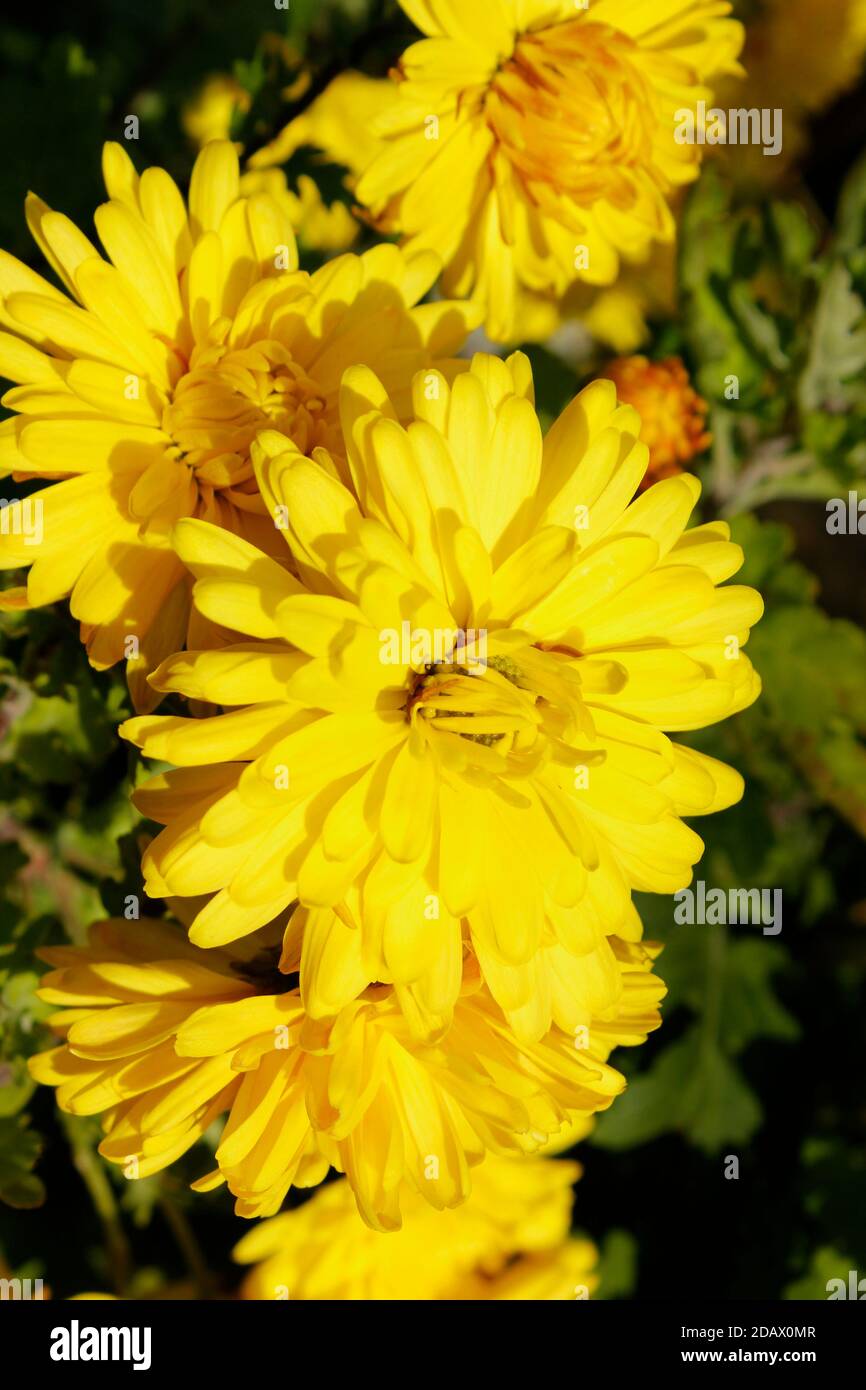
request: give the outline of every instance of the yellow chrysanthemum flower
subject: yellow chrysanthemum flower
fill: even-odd
[[[436,371],[416,375],[413,423],[403,429],[383,384],[365,367],[348,371],[341,396],[346,463],[320,450],[312,461],[265,432],[255,448],[261,489],[289,544],[298,578],[240,539],[199,520],[175,528],[177,549],[198,579],[194,600],[203,615],[244,632],[259,642],[171,657],[152,678],[158,689],[237,708],[211,718],[141,717],[120,730],[152,757],[175,765],[136,793],[138,808],[165,827],[144,856],[149,895],[212,896],[191,927],[196,945],[220,946],[265,925],[297,898],[309,913],[301,986],[312,1013],[329,1015],[371,981],[393,983],[420,1035],[444,1029],[459,990],[462,940],[467,933],[491,991],[523,1038],[540,1038],[554,1019],[571,1031],[577,1000],[611,976],[605,936],[639,937],[630,890],[673,892],[688,884],[703,843],[679,818],[726,808],[742,795],[740,775],[664,735],[713,723],[753,702],[760,684],[741,647],[762,610],[760,596],[744,587],[715,588],[743,562],[724,522],[685,531],[700,485],[691,476],[664,481],[633,502],[648,462],[639,418],[603,380],[582,391],[542,441],[527,359],[518,353],[507,362],[480,355],[452,386]],[[331,946],[331,908],[338,910],[343,943]]]
[[[484,5],[458,5],[452,0],[400,0],[402,7],[427,37],[404,52],[399,68],[399,100],[384,109],[372,132],[387,144],[362,177],[356,191],[384,231],[400,233],[409,248],[436,248],[446,263],[446,293],[479,298],[487,309],[487,330],[494,339],[513,342],[526,295],[540,292],[560,299],[575,281],[610,286],[623,261],[643,260],[654,243],[671,242],[676,231],[669,201],[675,190],[696,177],[703,147],[675,142],[676,113],[713,97],[708,81],[736,71],[743,33],[725,0],[596,0],[586,11],[569,0],[488,0]]]
[[[645,343],[651,335],[650,319],[672,319],[677,307],[676,247],[671,243],[654,247],[646,263],[625,267],[615,285],[594,291],[581,287],[571,291],[563,307],[564,316],[577,315],[595,339],[621,354],[632,353]]]
[[[190,100],[184,105],[181,115],[181,122],[184,132],[197,146],[202,147],[214,140],[224,140],[230,137],[232,125],[236,114],[246,115],[251,105],[251,97],[236,79],[225,73],[217,73],[208,78]]]
[[[161,1170],[189,1149],[230,1103],[240,1079],[224,1067],[217,1086],[210,1086],[213,1075],[194,1058],[178,1058],[174,1045],[178,1028],[200,1009],[221,1002],[255,999],[257,992],[255,965],[257,949],[251,941],[248,968],[241,953],[201,952],[190,946],[179,928],[166,922],[115,919],[91,925],[87,947],[61,946],[41,949],[38,956],[55,969],[41,979],[39,996],[61,1010],[49,1022],[66,1042],[29,1060],[30,1071],[37,1081],[57,1088],[57,1102],[63,1110],[79,1115],[104,1114],[105,1133],[123,1135],[120,1145],[105,1144],[105,1156],[127,1167],[127,1177],[146,1177]]]
[[[623,1078],[605,1062],[613,1046],[638,1043],[657,1025],[661,982],[649,972],[651,955],[638,946],[614,942],[623,989],[613,1017],[589,1020],[585,1037],[573,1038],[555,1029],[541,1043],[519,1045],[469,963],[446,1042],[422,1045],[413,1037],[391,988],[375,986],[326,1025],[308,1017],[296,987],[278,972],[279,947],[257,938],[244,954],[200,951],[169,923],[111,921],[92,927],[88,947],[52,947],[41,954],[56,969],[41,981],[40,997],[62,1009],[50,1021],[66,1043],[30,1060],[34,1079],[57,1087],[60,1107],[79,1115],[105,1113],[101,1153],[135,1179],[159,1171],[189,1149],[218,1117],[228,1115],[216,1153],[217,1171],[195,1184],[202,1191],[227,1182],[244,1217],[276,1213],[290,1186],[311,1186],[321,1181],[330,1166],[346,1173],[365,1221],[379,1230],[399,1229],[401,1200],[409,1188],[438,1210],[464,1202],[472,1189],[471,1169],[490,1152],[530,1154],[576,1120],[607,1107],[624,1086]]]
[[[529,1299],[566,1300],[587,1299],[597,1286],[597,1252],[588,1240],[569,1239],[573,1184],[581,1174],[577,1163],[537,1158],[517,1160],[490,1155],[474,1173],[471,1197],[458,1208],[439,1214],[412,1192],[404,1200],[405,1219],[401,1231],[382,1236],[359,1219],[349,1184],[340,1181],[323,1187],[301,1207],[261,1223],[243,1237],[233,1253],[240,1263],[255,1265],[241,1286],[241,1298],[260,1300],[408,1301]]]
[[[32,564],[25,601],[38,606],[69,595],[93,664],[101,669],[138,652],[134,693],[142,702],[150,695],[143,674],[185,641],[189,612],[188,587],[168,535],[178,517],[201,516],[273,551],[276,534],[256,488],[249,445],[264,425],[286,433],[301,450],[340,447],[336,397],[343,370],[359,361],[371,362],[406,400],[411,372],[458,349],[469,326],[464,307],[441,303],[414,308],[438,275],[436,256],[406,257],[391,245],[335,260],[312,276],[298,270],[295,240],[287,211],[264,191],[240,195],[237,153],[228,142],[212,142],[197,156],[188,205],[165,170],[150,168],[140,178],[120,145],[105,146],[104,170],[109,199],[94,215],[108,261],[70,221],[31,195],[26,206],[32,232],[72,298],[4,252],[0,259],[0,374],[20,384],[2,399],[17,416],[0,424],[0,470],[22,477],[63,478],[36,495],[43,514],[42,540],[4,533],[0,540],[0,569]],[[199,626],[195,637],[207,645],[223,640]]]
[[[516,289],[512,336],[521,342],[544,341],[565,321],[579,319],[595,337],[620,353],[635,351],[649,336],[648,315],[672,315],[675,299],[675,246],[673,242],[653,244],[647,259],[624,265],[614,285],[599,288],[577,281],[563,297]],[[252,154],[248,167],[254,171],[285,162],[301,147],[309,146],[320,151],[325,161],[344,165],[348,171],[345,183],[351,190],[387,144],[372,132],[378,118],[400,100],[398,83],[350,71],[340,74],[304,112],[292,120],[269,145]],[[335,203],[328,213],[335,219],[341,206]],[[302,245],[305,233],[293,219]],[[308,219],[317,227],[319,219],[310,214]],[[672,206],[676,216],[676,197]]]

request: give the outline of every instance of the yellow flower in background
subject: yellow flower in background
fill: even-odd
[[[641,419],[641,438],[649,448],[649,467],[642,486],[648,486],[661,479],[681,474],[684,467],[709,447],[712,439],[706,428],[707,404],[692,387],[688,373],[681,359],[675,356],[655,363],[640,355],[616,359],[605,367],[603,375],[614,382],[619,400],[634,407]]]
[[[153,897],[213,895],[195,917],[190,936],[199,946],[219,946],[258,929],[297,899],[306,909],[335,909],[354,939],[361,977],[396,984],[420,1035],[440,1032],[458,996],[462,939],[467,932],[489,988],[523,1038],[540,1038],[556,1018],[570,1029],[572,1000],[612,969],[606,936],[640,937],[630,890],[673,892],[688,884],[703,843],[681,818],[729,807],[742,793],[739,774],[665,736],[715,722],[753,702],[760,684],[741,647],[763,608],[758,594],[740,586],[718,588],[743,562],[724,522],[685,530],[700,489],[694,477],[671,478],[632,501],[648,465],[636,411],[618,404],[611,382],[595,382],[575,399],[542,440],[527,358],[517,353],[507,362],[480,354],[452,386],[435,370],[414,378],[414,421],[404,429],[382,383],[365,367],[346,373],[341,396],[345,456],[304,458],[277,435],[263,432],[255,448],[260,486],[273,515],[282,517],[297,577],[244,542],[198,520],[175,528],[177,550],[195,575],[198,609],[258,641],[169,658],[152,679],[157,688],[235,708],[212,718],[142,717],[120,728],[148,756],[176,766],[138,790],[136,805],[165,827],[143,857],[147,892]],[[317,991],[337,1006],[358,994],[358,979],[323,939],[316,947]]]
[[[337,1181],[322,1188],[302,1207],[265,1221],[244,1236],[233,1253],[240,1263],[255,1265],[242,1284],[240,1295],[243,1299],[453,1301],[519,1298],[571,1299],[588,1297],[597,1286],[597,1252],[589,1241],[569,1239],[573,1184],[581,1174],[577,1163],[547,1159],[505,1159],[491,1153],[474,1173],[471,1197],[459,1208],[439,1214],[410,1191],[404,1200],[405,1218],[401,1231],[382,1236],[359,1219],[349,1184]]]
[[[190,591],[169,537],[178,517],[203,517],[268,550],[283,550],[257,489],[250,456],[251,442],[264,426],[284,432],[301,451],[340,447],[336,396],[344,369],[360,360],[373,364],[405,399],[411,374],[431,359],[448,361],[474,320],[464,306],[441,303],[415,308],[439,273],[435,255],[406,256],[390,245],[334,260],[311,276],[298,270],[294,233],[285,207],[263,191],[240,195],[237,152],[226,141],[209,143],[195,162],[187,206],[167,172],[151,167],[140,178],[120,145],[105,146],[104,171],[109,200],[94,216],[107,261],[70,220],[31,195],[27,205],[30,229],[70,296],[10,256],[0,252],[0,374],[20,384],[2,398],[16,416],[0,424],[0,470],[24,478],[63,479],[35,495],[43,516],[41,538],[0,536],[0,569],[31,565],[26,597],[14,592],[6,603],[47,604],[68,594],[94,667],[134,656],[132,690],[140,709],[153,706],[144,675],[187,639]],[[225,639],[218,628],[193,621],[193,640],[213,646]]]
[[[291,191],[284,172],[274,169],[245,171],[240,180],[240,193],[245,196],[263,191],[284,209],[290,221],[301,249],[334,255],[346,251],[357,241],[361,230],[360,225],[343,202],[336,201],[329,205],[325,203],[314,180],[307,175],[297,177],[297,192]]]
[[[359,180],[357,194],[384,231],[399,233],[409,248],[435,248],[446,264],[445,293],[478,298],[486,307],[488,333],[497,340],[514,341],[526,293],[562,297],[577,280],[601,287],[615,282],[622,262],[643,260],[653,244],[673,241],[676,228],[668,201],[678,188],[696,178],[703,147],[675,142],[675,112],[711,99],[713,80],[736,71],[743,32],[723,0],[633,0],[600,0],[578,13],[572,0],[492,0],[480,6],[457,6],[449,0],[401,0],[402,7],[427,37],[406,50],[399,64],[398,100],[386,103],[372,131],[386,146]]]
[[[565,321],[579,319],[597,339],[620,353],[634,350],[648,338],[648,316],[672,314],[675,300],[675,244],[670,242],[653,244],[647,260],[624,264],[614,285],[598,287],[577,280],[562,298],[516,285],[513,316],[513,337],[521,342],[544,341]],[[285,162],[305,145],[319,150],[325,160],[347,168],[346,186],[353,190],[359,178],[386,147],[386,141],[372,133],[377,119],[401,100],[397,83],[351,71],[340,74],[306,110],[289,122],[272,143],[251,155],[248,166],[252,171]],[[335,218],[339,203],[329,210]],[[292,222],[302,241],[297,222]]]
[[[577,316],[595,339],[619,353],[632,353],[650,338],[650,319],[671,319],[675,313],[677,300],[676,246],[672,243],[655,247],[644,264],[625,267],[614,285],[593,291],[584,286],[575,287],[569,292],[562,310],[564,316]]]
[[[351,69],[338,75],[302,113],[289,122],[273,141],[250,156],[250,169],[261,169],[285,163],[301,147],[310,146],[320,151],[327,162],[343,165],[350,172],[347,181],[350,188],[382,149],[382,142],[373,131],[374,121],[397,100],[397,88],[389,79],[376,79]]]
[[[112,921],[93,927],[88,947],[52,947],[41,954],[56,969],[41,980],[40,997],[61,1009],[49,1022],[66,1040],[61,1046],[30,1060],[34,1079],[55,1086],[60,1107],[76,1114],[104,1114],[101,1154],[135,1179],[157,1172],[188,1150],[218,1117],[228,1116],[216,1150],[217,1170],[193,1185],[205,1192],[225,1182],[236,1197],[239,1216],[271,1215],[278,1210],[290,1186],[315,1186],[331,1166],[346,1173],[364,1220],[381,1231],[400,1228],[402,1201],[408,1189],[438,1210],[464,1202],[472,1190],[471,1171],[490,1151],[520,1155],[538,1150],[551,1135],[571,1136],[575,1122],[609,1105],[625,1082],[605,1061],[614,1045],[639,1043],[657,1024],[661,982],[651,974],[649,952],[618,943],[623,995],[614,1016],[593,1021],[579,1039],[554,1029],[542,1042],[521,1046],[470,968],[446,1041],[425,1046],[414,1039],[391,989],[371,988],[326,1026],[307,1017],[297,989],[276,969],[281,954],[270,936],[246,942],[246,953],[204,952],[188,944],[181,930],[166,922]]]
[[[351,70],[339,74],[303,112],[292,120],[271,143],[251,154],[242,185],[266,187],[273,196],[283,197],[302,248],[333,252],[348,249],[360,234],[360,224],[342,202],[324,205],[315,182],[304,174],[297,178],[297,195],[288,188],[284,174],[271,167],[285,162],[305,145],[320,151],[323,162],[339,164],[347,170],[345,185],[352,190],[359,176],[383,146],[371,131],[375,116],[396,99],[394,84],[386,79],[375,79]]]
[[[324,201],[315,181],[305,174],[298,177],[296,191],[290,188],[284,172],[266,167],[270,162],[261,150],[250,162],[240,180],[239,191],[242,198],[263,192],[279,204],[288,217],[301,249],[332,255],[346,251],[354,245],[360,234],[361,226],[344,203],[336,201],[329,206]],[[215,139],[229,139],[235,112],[246,113],[251,105],[250,97],[235,79],[225,74],[212,76],[183,110],[182,123],[186,134],[200,147]],[[296,121],[312,120],[307,112]],[[238,154],[243,156],[243,146],[237,143]],[[301,76],[299,83],[309,79]]]
[[[763,0],[759,15],[747,24],[744,65],[749,80],[765,83],[765,91],[778,93],[776,100],[787,106],[793,104],[809,112],[820,111],[855,82],[862,71],[866,46],[866,0],[823,0],[818,6],[809,0]]]
[[[808,142],[808,118],[824,109],[855,83],[866,61],[866,0],[762,0],[760,7],[746,7],[746,42],[742,58],[746,81],[726,82],[718,93],[718,105],[783,111],[783,143],[780,155],[764,157],[760,146],[714,147],[733,177],[765,184],[784,173],[795,159],[801,157]]]
[[[181,114],[181,122],[184,132],[197,146],[202,147],[213,140],[226,140],[230,138],[231,128],[236,114],[244,115],[250,110],[251,100],[249,93],[229,74],[215,74],[208,78],[193,98],[184,107]]]
[[[591,1242],[574,1237],[567,1240],[554,1250],[520,1257],[503,1268],[499,1274],[491,1278],[483,1273],[476,1273],[473,1279],[465,1279],[460,1301],[585,1301],[598,1286],[598,1278],[594,1271],[597,1260],[597,1251]]]

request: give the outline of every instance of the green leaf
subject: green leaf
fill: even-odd
[[[857,1261],[846,1268],[858,1266],[866,1278],[866,1211],[862,1199],[866,1177],[866,1153],[861,1142],[850,1145],[838,1134],[807,1139],[802,1146],[801,1161],[805,1176],[803,1205],[805,1214],[833,1244],[853,1252]]]
[[[600,1280],[595,1299],[608,1300],[629,1297],[633,1292],[637,1279],[638,1245],[634,1236],[625,1230],[615,1229],[607,1233],[601,1245],[598,1271]]]
[[[0,1118],[7,1118],[17,1115],[30,1100],[36,1088],[26,1069],[23,1058],[17,1058],[10,1062],[0,1061]]]
[[[601,1117],[590,1141],[601,1148],[618,1151],[643,1143],[670,1131],[679,1132],[707,1154],[717,1153],[726,1144],[746,1144],[761,1124],[761,1105],[738,1071],[714,1041],[703,1035],[699,1024],[694,1026],[678,1041],[661,1052],[648,1072],[632,1081],[626,1093]]]
[[[805,353],[804,313],[812,298],[812,262],[817,235],[805,210],[791,202],[733,208],[731,190],[716,169],[707,168],[686,203],[681,226],[679,273],[686,337],[697,368],[698,388],[710,402],[735,414],[739,427],[750,413],[764,430],[780,428],[789,410],[800,362]],[[734,403],[726,394],[731,379],[736,377],[738,393]]]
[[[866,730],[866,633],[846,620],[834,620],[815,607],[791,606],[768,613],[753,635],[750,653],[764,680],[764,714],[787,755],[818,799],[833,807],[862,835],[866,837],[866,748],[862,740]]]
[[[756,1039],[764,1037],[790,1042],[800,1034],[796,1022],[779,1002],[773,990],[773,976],[787,965],[787,955],[775,939],[731,940],[725,935],[730,929],[719,925],[677,926],[661,958],[659,968],[669,990],[665,1008],[668,1016],[681,1004],[700,1014],[707,1012],[711,1002],[716,1017],[718,1042],[726,1053],[736,1055]]]
[[[808,359],[799,386],[799,402],[803,413],[817,411],[837,415],[866,404],[866,306],[854,288],[850,271],[842,261],[838,261],[829,268],[822,286],[816,310]]]
[[[782,1298],[786,1300],[807,1301],[826,1301],[828,1297],[828,1285],[832,1279],[843,1278],[847,1283],[848,1271],[856,1267],[855,1262],[849,1257],[844,1256],[831,1246],[824,1246],[813,1252],[807,1271],[798,1279],[787,1285],[782,1292]]]

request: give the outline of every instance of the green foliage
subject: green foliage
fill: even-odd
[[[782,1297],[787,1300],[800,1301],[826,1300],[829,1282],[833,1279],[841,1277],[846,1278],[848,1270],[855,1267],[854,1262],[849,1258],[842,1255],[833,1247],[823,1246],[813,1253],[808,1269],[802,1276],[794,1280],[783,1290]]]
[[[56,613],[40,613],[4,618],[0,632],[0,720],[6,730],[0,753],[0,1199],[14,1207],[38,1207],[45,1197],[43,1182],[33,1171],[44,1141],[23,1110],[31,1103],[35,1087],[26,1068],[26,1059],[52,1042],[44,1024],[52,1009],[35,997],[41,971],[35,954],[41,946],[65,939],[82,940],[86,925],[105,914],[103,888],[121,873],[117,841],[137,819],[129,803],[125,753],[119,748],[115,726],[129,709],[121,675],[98,678],[88,665],[72,622]]]
[[[861,834],[866,835],[866,752],[862,740],[866,730],[866,633],[849,621],[831,619],[813,601],[814,589],[800,567],[786,561],[793,543],[780,527],[761,526],[754,518],[742,518],[734,532],[749,558],[745,578],[764,592],[769,609],[753,636],[750,654],[764,678],[762,702],[744,719],[743,734],[767,745],[776,745],[779,759],[799,778],[814,799],[835,809]]]
[[[866,256],[863,248],[866,162],[854,167],[840,196],[836,226],[828,234],[818,224],[814,211],[797,203],[774,200],[737,207],[732,190],[715,170],[704,175],[689,199],[684,217],[680,261],[685,336],[700,388],[713,407],[715,446],[708,478],[720,504],[731,515],[781,497],[824,499],[844,492],[866,476]]]
[[[628,1298],[633,1293],[636,1281],[639,1254],[634,1237],[627,1231],[613,1229],[607,1233],[601,1246],[598,1273],[600,1282],[594,1297],[607,1300]]]
[[[682,228],[680,272],[686,340],[698,364],[696,376],[699,389],[708,401],[736,412],[748,412],[763,429],[777,429],[785,420],[786,402],[807,346],[802,322],[813,297],[810,272],[817,236],[808,216],[796,205],[773,202],[734,210],[731,192],[713,169],[702,177],[687,205]],[[733,401],[727,393],[734,378],[740,394]]]
[[[0,1116],[0,1200],[14,1208],[27,1209],[39,1206],[45,1199],[45,1190],[42,1181],[32,1170],[39,1156],[42,1146],[39,1136],[28,1129],[26,1117],[13,1118]]]
[[[707,1153],[719,1153],[724,1145],[746,1144],[762,1122],[761,1104],[742,1076],[735,1060],[753,1040],[766,1037],[789,1041],[797,1037],[797,1025],[774,995],[772,977],[784,964],[762,941],[727,940],[720,926],[679,927],[660,968],[669,990],[666,1006],[666,1019],[682,1006],[701,1019],[657,1055],[651,1069],[635,1078],[621,1101],[601,1118],[592,1142],[604,1148],[619,1149],[647,1142],[668,1131],[678,1132]]]

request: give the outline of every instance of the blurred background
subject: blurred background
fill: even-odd
[[[663,1028],[642,1048],[616,1054],[631,1086],[582,1146],[574,1222],[601,1250],[601,1298],[676,1299],[687,1293],[727,1298],[825,1298],[828,1279],[866,1270],[866,1099],[862,1083],[866,954],[866,513],[856,533],[856,497],[866,495],[866,6],[859,0],[823,0],[822,5],[744,0],[735,7],[748,24],[747,80],[720,95],[719,103],[784,109],[785,148],[775,160],[752,150],[718,150],[682,207],[678,254],[629,273],[617,299],[575,303],[573,316],[544,342],[529,344],[541,413],[549,421],[585,381],[638,354],[634,377],[648,416],[665,412],[645,365],[679,359],[705,405],[706,440],[687,465],[703,479],[702,520],[728,519],[748,558],[739,580],[762,590],[768,610],[748,649],[766,684],[761,702],[731,722],[695,735],[695,745],[737,766],[747,780],[743,803],[697,827],[708,847],[695,875],[710,887],[782,890],[783,929],[774,936],[755,926],[676,925],[670,899],[641,899],[647,935],[665,946],[657,967],[669,987]],[[85,927],[139,891],[137,816],[129,807],[130,754],[114,733],[129,704],[121,672],[97,676],[87,666],[72,619],[59,609],[0,618],[0,1276],[41,1277],[60,1299],[88,1289],[152,1297],[227,1297],[240,1282],[230,1251],[245,1229],[225,1195],[193,1196],[187,1183],[210,1165],[196,1150],[162,1175],[130,1184],[97,1157],[98,1123],[61,1115],[50,1090],[33,1091],[24,1059],[49,1044],[33,951],[46,942],[83,939]],[[152,0],[138,7],[88,0],[52,12],[52,34],[30,5],[7,2],[0,26],[0,127],[8,132],[0,169],[0,246],[44,271],[24,224],[23,197],[31,188],[89,232],[101,198],[100,149],[136,115],[138,138],[128,146],[139,168],[160,163],[185,187],[199,142],[227,133],[251,155],[297,119],[285,169],[305,266],[374,238],[354,217],[347,170],[365,136],[362,118],[344,149],[318,130],[314,100],[346,68],[383,78],[415,33],[393,0],[292,0],[287,11],[263,0]],[[828,503],[855,494],[854,534],[828,530]],[[6,497],[27,491],[5,481]]]

